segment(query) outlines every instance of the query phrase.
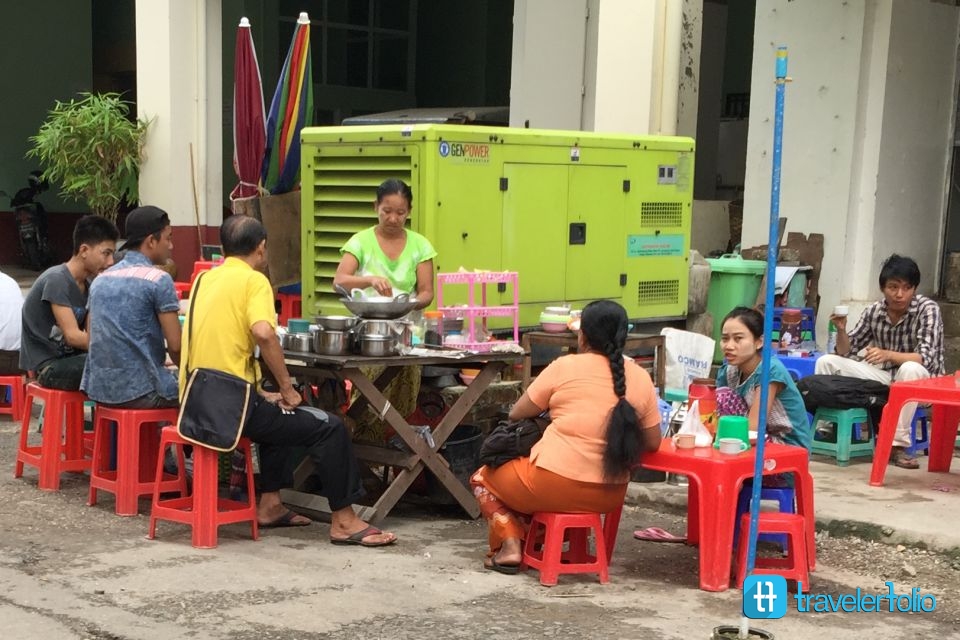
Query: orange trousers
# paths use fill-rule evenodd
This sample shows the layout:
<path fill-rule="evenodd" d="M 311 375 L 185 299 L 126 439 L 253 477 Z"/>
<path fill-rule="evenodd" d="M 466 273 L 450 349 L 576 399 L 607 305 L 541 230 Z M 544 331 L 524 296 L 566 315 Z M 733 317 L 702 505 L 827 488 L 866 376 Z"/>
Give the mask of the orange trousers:
<path fill-rule="evenodd" d="M 621 508 L 628 484 L 605 484 L 576 481 L 535 466 L 528 457 L 513 459 L 495 469 L 485 466 L 477 470 L 471 478 L 471 485 L 480 507 L 482 515 L 488 520 L 489 552 L 491 556 L 499 550 L 504 540 L 510 538 L 525 539 L 529 521 L 529 515 L 539 511 L 575 513 L 606 513 Z"/>

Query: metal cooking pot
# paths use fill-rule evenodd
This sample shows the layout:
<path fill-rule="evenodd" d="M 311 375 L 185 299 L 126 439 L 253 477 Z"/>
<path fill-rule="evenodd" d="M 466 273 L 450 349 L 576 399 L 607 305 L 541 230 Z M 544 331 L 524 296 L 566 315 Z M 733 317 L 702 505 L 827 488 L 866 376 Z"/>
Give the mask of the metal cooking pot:
<path fill-rule="evenodd" d="M 361 320 L 357 326 L 358 333 L 361 338 L 366 335 L 381 335 L 394 337 L 396 342 L 397 347 L 403 346 L 412 347 L 412 322 L 401 320 Z"/>
<path fill-rule="evenodd" d="M 347 316 L 332 315 L 328 316 L 316 316 L 315 321 L 322 330 L 335 331 L 344 331 L 353 328 L 360 319 L 355 316 Z"/>
<path fill-rule="evenodd" d="M 313 351 L 322 355 L 344 355 L 349 354 L 352 335 L 352 331 L 337 331 L 320 329 L 315 332 L 313 338 Z"/>
<path fill-rule="evenodd" d="M 360 337 L 360 352 L 362 356 L 371 357 L 384 357 L 396 355 L 396 338 L 392 335 L 367 334 Z"/>
<path fill-rule="evenodd" d="M 288 350 L 302 352 L 310 352 L 312 344 L 312 336 L 308 333 L 287 333 L 284 337 L 283 347 Z"/>

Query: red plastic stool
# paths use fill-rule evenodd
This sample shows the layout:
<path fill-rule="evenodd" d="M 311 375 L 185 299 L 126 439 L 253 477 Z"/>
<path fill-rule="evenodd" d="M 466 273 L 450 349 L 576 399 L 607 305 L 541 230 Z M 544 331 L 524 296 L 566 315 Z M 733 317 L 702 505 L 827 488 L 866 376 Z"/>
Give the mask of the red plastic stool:
<path fill-rule="evenodd" d="M 153 494 L 156 480 L 153 473 L 153 463 L 157 458 L 160 438 L 157 426 L 161 423 L 176 423 L 178 418 L 178 408 L 150 409 L 125 409 L 98 405 L 96 411 L 88 506 L 96 506 L 98 489 L 115 494 L 115 514 L 122 516 L 138 516 L 138 500 L 140 496 Z M 186 476 L 163 474 L 159 489 L 161 493 L 177 491 L 182 496 L 187 495 Z M 116 470 L 107 469 L 110 459 L 112 440 L 109 427 L 113 423 L 117 424 L 116 451 Z"/>
<path fill-rule="evenodd" d="M 533 514 L 525 544 L 521 566 L 537 569 L 540 573 L 540 584 L 547 586 L 557 585 L 559 574 L 584 573 L 598 573 L 601 584 L 608 583 L 608 563 L 613 548 L 608 549 L 606 539 L 615 539 L 616 526 L 612 526 L 606 531 L 601 513 L 562 513 L 538 512 Z M 590 555 L 587 546 L 588 534 L 592 531 L 595 541 L 596 555 Z M 612 524 L 615 519 L 618 525 L 620 512 L 613 516 L 608 514 L 607 523 Z M 563 546 L 565 539 L 569 541 L 569 550 L 563 553 Z M 542 529 L 542 548 L 538 548 Z"/>
<path fill-rule="evenodd" d="M 780 575 L 789 580 L 793 580 L 805 587 L 809 587 L 809 569 L 804 517 L 798 514 L 771 512 L 761 512 L 758 517 L 758 533 L 786 534 L 789 539 L 786 557 L 770 558 L 756 557 L 753 574 L 771 574 Z M 737 584 L 742 588 L 746 571 L 746 562 L 749 540 L 749 535 L 741 535 L 737 552 Z M 740 526 L 740 531 L 745 533 L 749 531 L 750 521 L 750 514 L 742 514 Z"/>
<path fill-rule="evenodd" d="M 22 419 L 22 412 L 24 404 L 25 389 L 24 376 L 16 375 L 0 376 L 0 414 L 9 414 L 14 421 Z M 5 402 L 6 393 L 2 389 L 9 389 L 10 402 Z"/>
<path fill-rule="evenodd" d="M 280 302 L 280 312 L 278 315 L 278 324 L 286 326 L 290 318 L 299 318 L 302 314 L 302 299 L 300 294 L 277 293 L 276 299 Z"/>
<path fill-rule="evenodd" d="M 252 539 L 258 540 L 258 528 L 251 448 L 251 441 L 242 437 L 236 449 L 244 451 L 247 482 L 247 501 L 240 501 L 218 498 L 219 452 L 200 446 L 193 446 L 193 479 L 191 495 L 162 500 L 160 498 L 165 450 L 171 446 L 177 447 L 178 478 L 185 478 L 182 447 L 191 444 L 179 436 L 174 425 L 162 429 L 149 526 L 148 539 L 154 539 L 157 520 L 164 520 L 189 524 L 192 528 L 192 546 L 198 548 L 216 548 L 219 526 L 233 523 L 251 521 Z"/>
<path fill-rule="evenodd" d="M 45 388 L 34 382 L 26 385 L 19 444 L 16 460 L 14 478 L 22 477 L 24 464 L 37 467 L 39 472 L 38 488 L 47 491 L 57 491 L 60 487 L 60 477 L 63 472 L 81 472 L 91 469 L 91 460 L 88 456 L 93 434 L 84 434 L 84 403 L 87 399 L 84 393 L 77 391 L 67 391 Z M 40 446 L 27 444 L 34 399 L 43 401 L 43 427 Z"/>

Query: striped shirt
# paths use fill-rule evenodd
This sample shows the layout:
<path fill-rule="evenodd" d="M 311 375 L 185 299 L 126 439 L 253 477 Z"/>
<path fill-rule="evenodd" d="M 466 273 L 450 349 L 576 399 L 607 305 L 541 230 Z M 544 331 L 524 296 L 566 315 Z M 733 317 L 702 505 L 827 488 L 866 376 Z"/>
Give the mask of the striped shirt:
<path fill-rule="evenodd" d="M 919 294 L 913 297 L 906 313 L 896 324 L 892 323 L 887 312 L 887 304 L 885 299 L 874 303 L 865 309 L 854 329 L 848 333 L 850 344 L 850 355 L 856 354 L 863 349 L 871 345 L 881 349 L 904 353 L 919 353 L 922 359 L 921 364 L 934 376 L 942 375 L 944 370 L 943 341 L 943 323 L 939 306 L 931 299 Z M 886 370 L 893 370 L 897 368 L 892 362 L 885 362 L 880 367 Z"/>

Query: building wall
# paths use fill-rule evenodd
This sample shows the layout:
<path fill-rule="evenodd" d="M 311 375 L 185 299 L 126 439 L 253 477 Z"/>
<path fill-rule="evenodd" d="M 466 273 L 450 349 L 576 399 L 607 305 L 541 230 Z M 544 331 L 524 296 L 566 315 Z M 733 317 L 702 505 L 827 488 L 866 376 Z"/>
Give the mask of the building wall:
<path fill-rule="evenodd" d="M 757 10 L 744 219 L 744 246 L 765 243 L 769 208 L 774 89 L 772 84 L 775 46 L 789 44 L 791 83 L 787 85 L 783 146 L 781 214 L 789 219 L 787 230 L 825 234 L 823 269 L 820 283 L 821 301 L 827 308 L 841 301 L 853 303 L 854 310 L 878 296 L 876 281 L 882 259 L 894 251 L 914 255 L 925 275 L 921 290 L 934 291 L 943 226 L 947 158 L 952 144 L 952 116 L 955 98 L 958 8 L 939 3 L 898 0 L 857 1 L 817 6 L 785 0 L 759 0 Z M 821 313 L 818 333 L 825 336 L 826 314 Z"/>
<path fill-rule="evenodd" d="M 11 196 L 27 184 L 27 174 L 38 167 L 37 160 L 24 157 L 30 146 L 28 138 L 36 133 L 55 100 L 69 100 L 78 92 L 92 90 L 91 0 L 51 0 L 44 11 L 39 10 L 36 3 L 12 2 L 3 4 L 4 41 L 0 53 L 0 66 L 3 70 L 4 97 L 0 104 L 0 188 Z M 58 213 L 84 211 L 86 206 L 76 201 L 64 202 L 58 197 L 56 185 L 38 199 L 51 212 L 50 223 L 51 246 L 61 258 L 70 254 L 70 234 L 77 216 Z M 0 198 L 0 264 L 16 263 L 19 251 L 14 218 L 10 210 L 8 198 Z"/>
<path fill-rule="evenodd" d="M 884 103 L 881 148 L 879 163 L 873 264 L 877 270 L 881 261 L 895 251 L 916 258 L 923 275 L 921 287 L 926 292 L 936 291 L 942 246 L 947 176 L 952 140 L 958 31 L 958 8 L 944 4 L 929 2 L 918 3 L 910 0 L 894 0 Z M 876 290 L 876 281 L 868 283 Z"/>

